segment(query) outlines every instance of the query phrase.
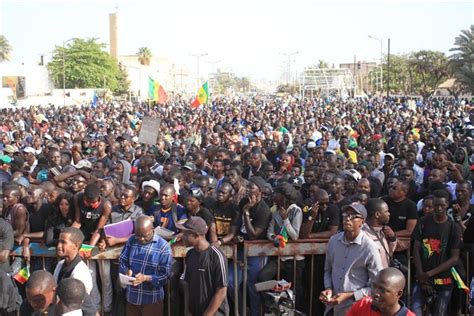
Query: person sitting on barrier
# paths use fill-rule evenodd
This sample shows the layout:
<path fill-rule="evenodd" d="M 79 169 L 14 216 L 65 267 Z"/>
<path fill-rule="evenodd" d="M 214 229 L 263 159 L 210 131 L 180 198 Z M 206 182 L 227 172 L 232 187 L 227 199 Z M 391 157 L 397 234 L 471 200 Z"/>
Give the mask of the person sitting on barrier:
<path fill-rule="evenodd" d="M 447 209 L 449 205 L 450 195 L 447 191 L 442 190 L 438 190 L 433 193 L 434 197 L 433 202 L 434 213 L 420 219 L 412 235 L 414 242 L 413 254 L 416 271 L 416 281 L 413 293 L 413 309 L 417 315 L 421 315 L 425 303 L 434 316 L 440 315 L 446 315 L 452 292 L 454 286 L 456 286 L 452 271 L 459 259 L 459 255 L 461 242 L 461 229 L 447 216 Z"/>
<path fill-rule="evenodd" d="M 326 289 L 322 291 L 319 298 L 327 305 L 325 315 L 344 316 L 353 304 L 369 294 L 371 282 L 375 279 L 376 274 L 382 269 L 380 254 L 377 245 L 362 231 L 362 227 L 367 216 L 367 211 L 365 207 L 357 202 L 343 207 L 343 231 L 331 237 L 328 243 L 327 248 L 325 265 L 324 284 Z"/>
<path fill-rule="evenodd" d="M 71 278 L 66 278 L 61 281 L 58 286 L 56 292 L 59 299 L 56 310 L 56 315 L 61 316 L 65 315 L 70 316 L 82 316 L 83 312 L 81 308 L 86 295 L 86 291 L 83 283 L 77 279 Z"/>
<path fill-rule="evenodd" d="M 232 224 L 230 230 L 230 234 L 223 238 L 226 241 L 234 240 L 240 243 L 246 240 L 260 240 L 265 239 L 266 232 L 271 218 L 271 213 L 269 207 L 262 198 L 262 192 L 265 188 L 266 182 L 261 176 L 255 176 L 250 178 L 247 188 L 247 197 L 242 200 L 239 207 L 241 209 L 240 214 Z M 261 268 L 265 261 L 265 257 L 248 257 L 247 263 L 248 265 L 248 288 L 250 296 L 250 300 L 251 316 L 257 316 L 260 312 L 260 298 L 254 285 L 256 281 Z M 233 297 L 234 293 L 234 265 L 229 265 L 229 287 L 228 291 L 229 295 L 229 300 L 234 303 Z M 242 281 L 242 263 L 243 257 L 242 248 L 239 247 L 238 258 L 237 285 L 239 288 Z M 242 303 L 242 299 L 238 301 L 241 308 L 246 308 Z"/>
<path fill-rule="evenodd" d="M 371 296 L 365 297 L 352 305 L 346 316 L 379 316 L 386 315 L 409 316 L 415 316 L 415 313 L 409 310 L 401 299 L 405 286 L 405 278 L 402 272 L 398 269 L 389 267 L 382 270 L 377 274 L 374 281 L 371 286 Z"/>
<path fill-rule="evenodd" d="M 365 224 L 363 225 L 362 229 L 376 244 L 379 250 L 380 255 L 383 268 L 388 268 L 391 263 L 393 253 L 396 247 L 397 241 L 396 236 L 392 229 L 387 225 L 390 218 L 390 214 L 388 206 L 384 200 L 378 198 L 376 199 L 370 199 L 366 205 L 367 213 L 367 219 Z"/>
<path fill-rule="evenodd" d="M 119 260 L 119 272 L 134 278 L 127 287 L 127 310 L 126 315 L 133 316 L 163 315 L 164 286 L 170 277 L 172 260 L 172 253 L 169 244 L 162 238 L 154 232 L 152 219 L 148 216 L 139 216 L 135 222 L 135 233 L 129 239 L 123 248 Z"/>
<path fill-rule="evenodd" d="M 20 308 L 20 316 L 52 315 L 55 315 L 56 305 L 56 292 L 57 282 L 51 273 L 43 270 L 38 270 L 31 274 L 26 285 L 26 300 L 23 301 Z"/>
<path fill-rule="evenodd" d="M 186 304 L 192 316 L 211 315 L 220 315 L 224 316 L 229 314 L 229 308 L 227 300 L 227 259 L 221 251 L 206 240 L 206 235 L 208 228 L 205 221 L 200 217 L 191 216 L 184 224 L 178 224 L 178 228 L 185 233 L 183 237 L 185 246 L 193 248 L 188 251 L 186 255 L 186 263 L 185 270 L 182 277 L 186 283 L 185 297 L 190 301 Z M 201 289 L 196 293 L 189 293 L 190 289 Z"/>
<path fill-rule="evenodd" d="M 73 278 L 81 281 L 84 285 L 86 292 L 86 294 L 82 308 L 84 309 L 84 315 L 95 315 L 97 308 L 91 296 L 93 285 L 92 277 L 89 268 L 80 255 L 80 249 L 84 239 L 84 236 L 79 229 L 73 227 L 69 227 L 63 229 L 59 236 L 56 250 L 58 258 L 63 258 L 63 260 L 59 261 L 54 271 L 54 278 L 58 283 L 67 278 Z"/>
<path fill-rule="evenodd" d="M 303 221 L 300 232 L 300 238 L 303 239 L 329 238 L 338 232 L 340 214 L 338 207 L 329 203 L 329 194 L 324 189 L 318 189 L 317 185 L 312 184 L 309 191 L 310 197 L 304 202 L 303 213 Z M 325 254 L 317 254 L 312 257 L 307 255 L 305 265 L 303 281 L 304 285 L 305 303 L 307 304 L 305 308 L 307 315 L 310 311 L 310 301 L 312 305 L 311 311 L 317 315 L 323 314 L 326 306 L 319 300 L 314 298 L 313 293 L 319 293 L 324 290 L 324 272 Z"/>

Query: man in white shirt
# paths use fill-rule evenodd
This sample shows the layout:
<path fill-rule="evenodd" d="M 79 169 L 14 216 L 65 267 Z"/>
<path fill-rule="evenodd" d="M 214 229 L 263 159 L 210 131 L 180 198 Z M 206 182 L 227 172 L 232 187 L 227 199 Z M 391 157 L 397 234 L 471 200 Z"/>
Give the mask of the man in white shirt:
<path fill-rule="evenodd" d="M 57 255 L 60 258 L 64 258 L 57 265 L 54 272 L 54 277 L 58 283 L 67 278 L 72 278 L 81 281 L 84 286 L 86 294 L 82 306 L 83 315 L 95 315 L 98 307 L 94 304 L 90 295 L 93 287 L 92 277 L 88 267 L 79 254 L 82 243 L 84 239 L 84 235 L 80 229 L 72 227 L 67 228 L 63 229 L 58 238 Z M 96 288 L 93 292 L 97 292 Z"/>
<path fill-rule="evenodd" d="M 59 236 L 57 250 L 57 255 L 59 258 L 63 258 L 57 265 L 54 272 L 54 276 L 58 284 L 62 279 L 71 277 L 79 280 L 84 284 L 87 294 L 90 294 L 92 289 L 92 278 L 89 269 L 80 256 L 79 253 L 84 237 L 83 233 L 79 229 L 72 227 L 68 227 L 61 232 Z"/>

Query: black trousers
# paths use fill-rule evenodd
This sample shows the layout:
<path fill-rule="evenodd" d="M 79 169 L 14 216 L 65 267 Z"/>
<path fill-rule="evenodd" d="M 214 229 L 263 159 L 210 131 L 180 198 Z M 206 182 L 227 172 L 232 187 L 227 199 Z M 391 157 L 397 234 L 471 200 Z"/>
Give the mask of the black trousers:
<path fill-rule="evenodd" d="M 304 260 L 299 260 L 295 261 L 292 259 L 284 261 L 280 261 L 280 278 L 292 283 L 293 289 L 295 292 L 296 298 L 296 302 L 295 306 L 298 311 L 301 311 L 303 307 L 304 296 L 303 291 L 303 285 L 302 281 L 303 271 L 305 263 Z M 261 282 L 276 279 L 278 274 L 278 257 L 271 257 L 263 268 L 260 272 L 258 276 L 258 282 Z M 294 271 L 294 265 L 296 265 L 296 271 Z"/>

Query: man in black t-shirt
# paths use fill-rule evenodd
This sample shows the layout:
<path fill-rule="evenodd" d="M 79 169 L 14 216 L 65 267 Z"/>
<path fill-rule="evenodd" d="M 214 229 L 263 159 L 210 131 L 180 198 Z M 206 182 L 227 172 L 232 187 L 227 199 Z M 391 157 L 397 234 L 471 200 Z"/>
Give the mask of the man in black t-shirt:
<path fill-rule="evenodd" d="M 186 281 L 187 285 L 185 296 L 187 299 L 187 308 L 192 316 L 209 315 L 229 315 L 229 309 L 227 299 L 227 260 L 223 253 L 217 248 L 209 244 L 205 236 L 208 229 L 205 221 L 200 217 L 191 216 L 185 223 L 176 225 L 180 230 L 184 232 L 183 238 L 185 245 L 193 248 L 188 251 L 186 255 L 186 266 L 182 278 Z M 193 295 L 189 295 L 189 289 L 193 290 Z"/>
<path fill-rule="evenodd" d="M 268 226 L 272 216 L 269 207 L 262 198 L 262 193 L 265 189 L 266 181 L 260 176 L 250 177 L 247 187 L 247 197 L 242 200 L 239 205 L 240 213 L 231 224 L 230 233 L 222 239 L 224 243 L 232 241 L 235 237 L 239 243 L 244 240 L 261 240 L 265 239 Z M 254 285 L 256 283 L 258 275 L 263 265 L 263 257 L 248 257 L 247 263 L 248 269 L 248 288 L 250 299 L 251 316 L 259 315 L 260 307 L 260 298 Z M 233 265 L 229 266 L 229 292 L 234 294 L 234 274 Z M 237 283 L 240 287 L 242 280 L 242 273 L 238 273 L 239 279 Z M 239 249 L 238 255 L 238 259 L 242 261 L 242 249 Z M 237 266 L 241 267 L 240 262 Z M 239 307 L 243 307 L 241 303 Z"/>
<path fill-rule="evenodd" d="M 328 238 L 335 234 L 338 228 L 340 215 L 339 208 L 334 205 L 329 203 L 329 195 L 325 190 L 317 188 L 317 185 L 311 185 L 309 190 L 310 198 L 306 200 L 303 209 L 303 222 L 300 231 L 300 239 Z M 304 286 L 305 302 L 307 303 L 305 312 L 309 314 L 309 303 L 311 300 L 311 285 L 313 285 L 313 298 L 315 293 L 319 293 L 324 290 L 324 271 L 325 255 L 315 255 L 313 261 L 310 255 L 306 259 L 304 274 Z M 319 299 L 312 299 L 312 315 L 318 315 L 323 314 L 325 310 L 325 306 Z M 313 274 L 311 279 L 311 267 L 313 264 Z"/>
<path fill-rule="evenodd" d="M 395 232 L 397 237 L 410 237 L 417 222 L 417 208 L 415 203 L 407 198 L 407 196 L 409 189 L 409 185 L 405 182 L 397 180 L 390 186 L 388 196 L 381 197 L 388 204 L 390 215 L 390 219 L 388 225 Z M 404 241 L 398 240 L 396 249 L 394 253 L 394 258 L 400 261 L 402 264 L 407 265 L 408 261 L 405 251 L 409 248 L 409 241 Z"/>
<path fill-rule="evenodd" d="M 217 200 L 210 203 L 210 210 L 213 214 L 215 220 L 216 228 L 216 232 L 218 239 L 216 246 L 221 246 L 224 242 L 223 238 L 230 233 L 231 223 L 237 221 L 236 217 L 240 214 L 238 206 L 232 202 L 231 198 L 233 194 L 234 190 L 231 184 L 225 181 L 220 187 L 217 192 Z"/>
<path fill-rule="evenodd" d="M 461 240 L 461 232 L 459 228 L 447 215 L 446 211 L 449 205 L 450 194 L 443 190 L 438 190 L 433 193 L 434 197 L 433 201 L 434 213 L 422 218 L 417 225 L 413 233 L 414 244 L 414 248 L 413 252 L 416 271 L 416 282 L 413 292 L 413 311 L 418 315 L 422 315 L 423 304 L 427 304 L 433 315 L 436 316 L 446 315 L 455 281 L 452 276 L 452 270 L 459 259 L 459 251 Z"/>

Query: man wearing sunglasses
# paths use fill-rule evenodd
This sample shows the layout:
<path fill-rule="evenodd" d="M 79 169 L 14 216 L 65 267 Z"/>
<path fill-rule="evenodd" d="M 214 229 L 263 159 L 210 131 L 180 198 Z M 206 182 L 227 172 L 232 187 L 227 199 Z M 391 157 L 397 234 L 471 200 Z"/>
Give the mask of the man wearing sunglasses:
<path fill-rule="evenodd" d="M 326 255 L 324 279 L 325 290 L 321 292 L 319 299 L 326 304 L 326 310 L 325 315 L 345 315 L 353 303 L 361 299 L 369 294 L 370 285 L 377 274 L 382 268 L 380 253 L 375 242 L 362 231 L 362 227 L 367 217 L 367 210 L 361 203 L 353 203 L 342 208 L 343 226 L 343 231 L 331 237 L 329 241 Z"/>

